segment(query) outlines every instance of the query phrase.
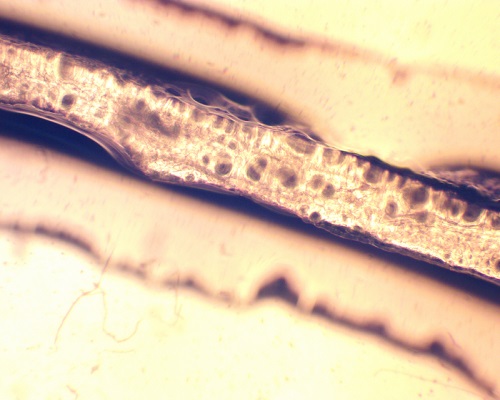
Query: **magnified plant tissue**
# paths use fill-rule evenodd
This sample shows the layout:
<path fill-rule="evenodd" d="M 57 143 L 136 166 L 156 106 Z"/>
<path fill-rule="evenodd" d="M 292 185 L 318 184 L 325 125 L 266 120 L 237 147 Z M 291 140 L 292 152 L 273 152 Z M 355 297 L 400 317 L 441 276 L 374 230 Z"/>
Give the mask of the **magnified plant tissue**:
<path fill-rule="evenodd" d="M 0 107 L 6 110 L 30 114 L 62 124 L 86 135 L 101 145 L 122 165 L 155 181 L 184 185 L 241 195 L 274 209 L 292 214 L 333 234 L 367 243 L 454 270 L 467 273 L 498 284 L 500 280 L 500 213 L 493 208 L 464 198 L 453 187 L 354 154 L 341 151 L 312 139 L 310 132 L 298 126 L 269 126 L 260 121 L 250 107 L 239 105 L 213 90 L 189 84 L 167 83 L 133 74 L 96 60 L 3 35 L 0 39 Z"/>

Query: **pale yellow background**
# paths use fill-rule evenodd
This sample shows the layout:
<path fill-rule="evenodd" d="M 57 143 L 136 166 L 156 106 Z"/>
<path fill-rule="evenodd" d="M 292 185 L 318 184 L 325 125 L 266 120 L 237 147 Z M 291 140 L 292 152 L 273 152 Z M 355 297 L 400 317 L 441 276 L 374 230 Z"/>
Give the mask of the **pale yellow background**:
<path fill-rule="evenodd" d="M 441 398 L 472 399 L 498 396 L 500 305 L 476 290 L 493 293 L 490 287 L 459 282 L 454 286 L 418 270 L 429 267 L 363 247 L 352 246 L 278 217 L 222 206 L 207 198 L 155 186 L 2 137 L 0 148 L 0 316 L 0 397 L 7 399 L 163 399 Z M 498 169 L 498 41 L 498 4 L 494 2 L 379 2 L 251 2 L 209 3 L 224 14 L 308 43 L 301 51 L 274 48 L 247 25 L 229 32 L 218 22 L 195 13 L 189 15 L 148 2 L 46 2 L 0 2 L 0 15 L 15 18 L 144 57 L 264 99 L 315 127 L 321 137 L 339 146 L 381 156 L 384 160 L 425 168 L 437 162 L 471 162 Z M 283 276 L 299 295 L 298 307 L 276 299 L 252 302 L 262 285 Z M 442 358 L 412 350 L 428 348 L 435 341 L 471 368 L 473 379 Z M 416 72 L 403 85 L 392 87 L 394 60 Z M 308 314 L 317 302 L 329 309 L 336 321 Z M 62 232 L 90 245 L 92 254 L 59 238 Z M 392 341 L 366 331 L 367 325 L 383 325 Z M 189 289 L 176 283 L 190 279 L 204 290 Z M 427 97 L 434 91 L 438 94 L 435 104 Z M 35 233 L 38 226 L 53 235 Z"/>

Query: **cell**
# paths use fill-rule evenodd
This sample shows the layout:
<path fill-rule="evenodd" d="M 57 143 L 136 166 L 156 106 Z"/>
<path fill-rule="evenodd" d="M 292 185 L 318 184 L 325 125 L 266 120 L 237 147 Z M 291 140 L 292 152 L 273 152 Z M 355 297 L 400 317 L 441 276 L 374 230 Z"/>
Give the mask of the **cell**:
<path fill-rule="evenodd" d="M 61 104 L 64 109 L 69 109 L 75 104 L 76 100 L 76 96 L 72 94 L 65 94 L 62 98 L 61 100 Z"/>
<path fill-rule="evenodd" d="M 298 178 L 297 174 L 294 169 L 288 166 L 283 166 L 278 169 L 276 174 L 279 181 L 283 187 L 288 188 L 295 188 L 298 184 Z"/>
<path fill-rule="evenodd" d="M 391 200 L 392 201 L 388 201 L 384 210 L 386 215 L 393 218 L 394 217 L 396 216 L 398 211 L 398 207 L 396 202 Z"/>
<path fill-rule="evenodd" d="M 319 212 L 313 211 L 309 216 L 309 220 L 310 218 L 311 222 L 316 223 L 320 221 L 321 219 L 321 214 Z"/>
<path fill-rule="evenodd" d="M 490 219 L 490 224 L 492 228 L 496 230 L 500 230 L 500 215 L 492 215 Z"/>
<path fill-rule="evenodd" d="M 181 97 L 182 95 L 178 88 L 171 87 L 166 87 L 164 91 L 170 95 L 177 97 Z"/>
<path fill-rule="evenodd" d="M 324 184 L 324 178 L 323 176 L 318 174 L 319 175 L 314 175 L 310 182 L 310 185 L 312 189 L 316 190 L 323 186 Z"/>
<path fill-rule="evenodd" d="M 326 199 L 329 199 L 333 197 L 335 193 L 335 189 L 332 184 L 328 183 L 324 186 L 324 187 L 321 193 L 322 197 Z"/>
<path fill-rule="evenodd" d="M 166 126 L 158 112 L 150 111 L 149 112 L 145 112 L 143 117 L 144 125 L 148 128 L 158 132 L 168 137 L 173 138 L 178 138 L 178 133 Z"/>
<path fill-rule="evenodd" d="M 368 163 L 368 168 L 366 168 L 366 170 L 363 175 L 364 179 L 369 183 L 374 184 L 380 183 L 383 179 L 384 173 L 385 171 L 380 167 L 379 166 L 372 163 Z"/>
<path fill-rule="evenodd" d="M 463 219 L 467 222 L 473 222 L 477 221 L 483 212 L 483 208 L 475 204 L 468 204 L 462 216 Z"/>
<path fill-rule="evenodd" d="M 217 163 L 215 167 L 215 173 L 220 176 L 224 176 L 229 174 L 231 171 L 233 167 L 233 164 L 229 161 L 221 161 Z"/>
<path fill-rule="evenodd" d="M 289 134 L 286 138 L 286 142 L 296 153 L 300 154 L 309 155 L 313 153 L 316 149 L 316 143 L 310 139 L 304 134 L 300 132 L 296 131 Z"/>
<path fill-rule="evenodd" d="M 267 167 L 268 163 L 266 158 L 262 157 L 258 157 L 254 161 L 247 166 L 246 172 L 246 176 L 253 181 L 258 182 L 261 180 L 262 174 L 265 170 Z"/>
<path fill-rule="evenodd" d="M 257 171 L 255 167 L 253 165 L 249 165 L 247 168 L 246 172 L 246 176 L 253 181 L 257 182 L 260 181 L 261 177 L 261 173 Z"/>
<path fill-rule="evenodd" d="M 416 183 L 411 182 L 411 183 L 406 185 L 409 186 L 403 189 L 403 196 L 407 202 L 410 207 L 417 207 L 425 204 L 429 199 L 429 188 L 424 186 L 420 183 Z"/>

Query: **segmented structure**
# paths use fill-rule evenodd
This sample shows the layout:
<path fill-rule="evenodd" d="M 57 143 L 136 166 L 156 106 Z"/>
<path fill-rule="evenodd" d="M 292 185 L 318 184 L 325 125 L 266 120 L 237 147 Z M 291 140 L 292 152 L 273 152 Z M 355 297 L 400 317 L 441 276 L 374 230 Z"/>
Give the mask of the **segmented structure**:
<path fill-rule="evenodd" d="M 31 114 L 63 124 L 88 136 L 104 147 L 123 165 L 154 180 L 211 189 L 241 195 L 268 206 L 294 215 L 334 234 L 369 243 L 384 249 L 407 255 L 500 284 L 500 212 L 466 200 L 453 190 L 419 177 L 354 154 L 344 152 L 314 140 L 301 128 L 289 126 L 269 126 L 259 121 L 248 107 L 240 105 L 211 90 L 187 84 L 155 83 L 98 61 L 5 36 L 0 36 L 0 109 Z"/>

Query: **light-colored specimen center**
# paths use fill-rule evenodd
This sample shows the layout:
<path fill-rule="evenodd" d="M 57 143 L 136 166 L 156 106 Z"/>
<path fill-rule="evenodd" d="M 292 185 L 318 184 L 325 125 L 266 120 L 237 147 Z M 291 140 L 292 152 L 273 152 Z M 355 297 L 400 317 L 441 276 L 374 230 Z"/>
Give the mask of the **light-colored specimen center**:
<path fill-rule="evenodd" d="M 297 216 L 335 234 L 358 240 L 499 283 L 500 279 L 500 213 L 463 200 L 456 193 L 435 187 L 425 180 L 405 174 L 354 154 L 343 152 L 312 140 L 301 128 L 286 126 L 269 126 L 260 122 L 247 107 L 241 106 L 212 91 L 187 84 L 150 83 L 102 63 L 1 36 L 0 43 L 0 77 L 3 83 L 0 89 L 0 107 L 8 110 L 33 114 L 70 127 L 90 137 L 103 146 L 123 165 L 154 180 L 198 187 L 243 195 L 259 203 Z"/>

